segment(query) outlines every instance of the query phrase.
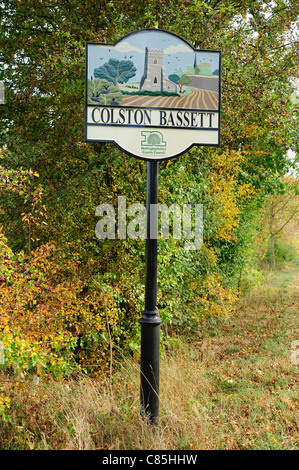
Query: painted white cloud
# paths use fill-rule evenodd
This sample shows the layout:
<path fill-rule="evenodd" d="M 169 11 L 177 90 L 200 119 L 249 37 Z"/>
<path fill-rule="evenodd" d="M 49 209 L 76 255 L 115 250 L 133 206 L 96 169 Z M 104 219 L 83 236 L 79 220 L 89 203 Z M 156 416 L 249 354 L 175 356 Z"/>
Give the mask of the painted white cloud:
<path fill-rule="evenodd" d="M 185 45 L 181 44 L 177 46 L 171 46 L 164 50 L 164 54 L 172 54 L 182 52 L 186 53 L 187 52 L 189 53 L 194 52 L 190 49 L 191 48 Z"/>
<path fill-rule="evenodd" d="M 133 51 L 144 54 L 144 50 L 142 50 L 132 45 L 131 45 L 127 42 L 121 42 L 114 46 L 119 52 L 129 52 Z"/>

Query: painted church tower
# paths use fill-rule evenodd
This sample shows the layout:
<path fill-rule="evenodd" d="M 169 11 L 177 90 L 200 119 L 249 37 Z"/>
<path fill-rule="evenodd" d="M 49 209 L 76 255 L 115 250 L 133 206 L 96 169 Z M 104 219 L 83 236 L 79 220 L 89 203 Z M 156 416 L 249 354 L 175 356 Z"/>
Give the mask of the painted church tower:
<path fill-rule="evenodd" d="M 172 92 L 177 92 L 177 85 L 166 78 L 165 79 L 164 58 L 164 54 L 163 50 L 157 50 L 151 49 L 149 45 L 145 50 L 145 58 L 144 73 L 141 79 L 140 84 L 140 90 L 156 91 L 161 92 L 165 91 Z"/>

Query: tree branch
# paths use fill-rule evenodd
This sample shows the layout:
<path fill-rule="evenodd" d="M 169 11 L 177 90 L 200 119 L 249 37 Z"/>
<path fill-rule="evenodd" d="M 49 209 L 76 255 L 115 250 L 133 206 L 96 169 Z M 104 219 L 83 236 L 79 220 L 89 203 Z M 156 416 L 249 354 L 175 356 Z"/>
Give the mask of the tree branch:
<path fill-rule="evenodd" d="M 275 236 L 280 232 L 283 230 L 283 229 L 298 212 L 299 214 L 299 205 L 298 205 L 287 221 L 275 232 L 274 231 L 273 236 Z"/>

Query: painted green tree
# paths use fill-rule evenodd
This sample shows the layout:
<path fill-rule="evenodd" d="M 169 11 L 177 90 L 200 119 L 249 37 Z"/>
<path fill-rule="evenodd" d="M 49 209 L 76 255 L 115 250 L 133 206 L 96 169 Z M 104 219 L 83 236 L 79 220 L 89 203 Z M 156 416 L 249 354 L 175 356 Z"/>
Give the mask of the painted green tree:
<path fill-rule="evenodd" d="M 103 79 L 95 79 L 91 80 L 88 80 L 88 91 L 87 89 L 88 97 L 88 104 L 111 105 L 115 105 L 119 104 L 122 100 L 123 96 L 118 87 L 117 87 L 110 81 Z"/>
<path fill-rule="evenodd" d="M 177 82 L 178 86 L 179 84 L 180 92 L 182 92 L 182 89 L 184 85 L 186 86 L 191 82 L 191 78 L 186 74 L 185 74 L 181 76 Z"/>
<path fill-rule="evenodd" d="M 172 74 L 168 76 L 168 79 L 173 82 L 177 84 L 180 78 L 180 76 L 176 74 Z"/>
<path fill-rule="evenodd" d="M 126 83 L 130 79 L 135 76 L 136 72 L 136 68 L 134 66 L 133 62 L 129 60 L 122 60 L 120 61 L 116 59 L 110 58 L 108 62 L 94 70 L 94 77 L 107 80 L 113 83 L 117 88 L 119 84 Z"/>

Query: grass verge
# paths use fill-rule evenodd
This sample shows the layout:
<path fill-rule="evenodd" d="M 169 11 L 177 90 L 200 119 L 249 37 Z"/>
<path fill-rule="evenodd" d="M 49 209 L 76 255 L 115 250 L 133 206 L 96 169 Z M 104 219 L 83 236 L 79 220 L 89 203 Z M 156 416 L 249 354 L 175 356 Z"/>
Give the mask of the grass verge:
<path fill-rule="evenodd" d="M 0 434 L 0 449 L 57 449 L 174 450 L 229 449 L 268 450 L 297 450 L 299 446 L 298 385 L 298 356 L 295 349 L 299 339 L 298 316 L 299 294 L 299 273 L 293 269 L 270 274 L 266 282 L 241 298 L 234 314 L 213 324 L 206 324 L 205 338 L 200 343 L 193 339 L 179 338 L 173 351 L 161 352 L 160 395 L 160 425 L 155 431 L 139 416 L 139 362 L 124 358 L 120 364 L 115 364 L 112 381 L 81 376 L 66 380 L 39 382 L 37 378 L 24 380 L 2 375 L 1 380 L 2 393 L 10 398 L 10 408 L 2 409 L 2 424 Z"/>

